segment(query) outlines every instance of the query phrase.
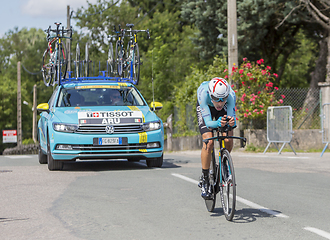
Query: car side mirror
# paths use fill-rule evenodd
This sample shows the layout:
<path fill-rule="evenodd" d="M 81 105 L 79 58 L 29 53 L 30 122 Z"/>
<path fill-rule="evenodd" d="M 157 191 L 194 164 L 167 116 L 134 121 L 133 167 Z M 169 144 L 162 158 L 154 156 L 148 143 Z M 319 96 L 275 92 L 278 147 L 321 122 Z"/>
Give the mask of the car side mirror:
<path fill-rule="evenodd" d="M 163 105 L 159 102 L 151 102 L 150 106 L 151 110 L 159 110 L 163 108 Z"/>
<path fill-rule="evenodd" d="M 45 112 L 45 110 L 48 114 L 49 110 L 49 104 L 47 103 L 42 103 L 38 105 L 37 108 L 38 111 Z"/>

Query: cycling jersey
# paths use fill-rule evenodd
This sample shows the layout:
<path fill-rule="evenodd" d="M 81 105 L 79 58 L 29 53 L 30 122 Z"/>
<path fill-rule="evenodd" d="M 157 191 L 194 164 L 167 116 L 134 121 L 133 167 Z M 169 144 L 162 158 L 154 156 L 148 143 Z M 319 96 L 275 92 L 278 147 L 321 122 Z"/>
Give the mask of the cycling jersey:
<path fill-rule="evenodd" d="M 212 103 L 211 98 L 208 91 L 208 85 L 209 81 L 206 81 L 201 84 L 197 90 L 197 98 L 198 104 L 200 108 L 201 115 L 204 121 L 207 128 L 218 128 L 218 123 L 216 118 L 214 122 L 212 118 L 213 116 L 211 113 L 210 107 L 214 109 L 214 104 Z M 236 101 L 236 97 L 235 93 L 229 85 L 230 89 L 230 90 L 228 98 L 226 103 L 223 108 L 227 113 L 226 115 L 232 117 L 234 117 L 235 121 L 235 125 L 233 126 L 236 126 L 236 116 L 235 109 Z M 201 119 L 198 119 L 199 123 Z M 225 115 L 224 113 L 222 116 Z"/>

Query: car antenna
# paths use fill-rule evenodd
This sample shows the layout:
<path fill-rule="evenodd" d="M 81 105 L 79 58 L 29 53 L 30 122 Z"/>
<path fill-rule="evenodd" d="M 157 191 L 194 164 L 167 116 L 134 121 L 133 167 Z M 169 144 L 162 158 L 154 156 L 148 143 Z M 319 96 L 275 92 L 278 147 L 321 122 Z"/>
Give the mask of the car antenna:
<path fill-rule="evenodd" d="M 154 89 L 153 74 L 153 49 L 152 51 L 152 88 L 153 102 L 153 111 L 155 111 L 155 107 L 154 94 Z"/>

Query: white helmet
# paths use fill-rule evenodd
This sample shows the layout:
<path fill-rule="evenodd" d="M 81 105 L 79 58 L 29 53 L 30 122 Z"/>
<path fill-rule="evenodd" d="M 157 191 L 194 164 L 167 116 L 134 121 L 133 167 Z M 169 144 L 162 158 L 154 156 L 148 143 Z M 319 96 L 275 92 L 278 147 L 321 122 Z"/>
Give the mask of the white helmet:
<path fill-rule="evenodd" d="M 217 77 L 210 80 L 210 81 L 208 85 L 209 93 L 210 96 L 213 101 L 217 102 L 221 101 L 222 102 L 226 101 L 229 95 L 230 89 L 228 82 L 225 79 Z"/>

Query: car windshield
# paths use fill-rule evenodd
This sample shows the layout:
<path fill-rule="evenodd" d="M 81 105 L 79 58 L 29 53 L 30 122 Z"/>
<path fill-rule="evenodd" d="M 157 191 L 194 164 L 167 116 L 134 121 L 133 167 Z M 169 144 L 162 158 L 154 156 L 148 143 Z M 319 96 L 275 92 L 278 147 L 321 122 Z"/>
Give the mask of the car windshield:
<path fill-rule="evenodd" d="M 97 106 L 142 106 L 146 105 L 144 101 L 138 92 L 134 87 L 130 86 L 96 85 L 98 86 L 77 86 L 74 88 L 63 88 L 60 93 L 58 98 L 57 107 Z"/>

